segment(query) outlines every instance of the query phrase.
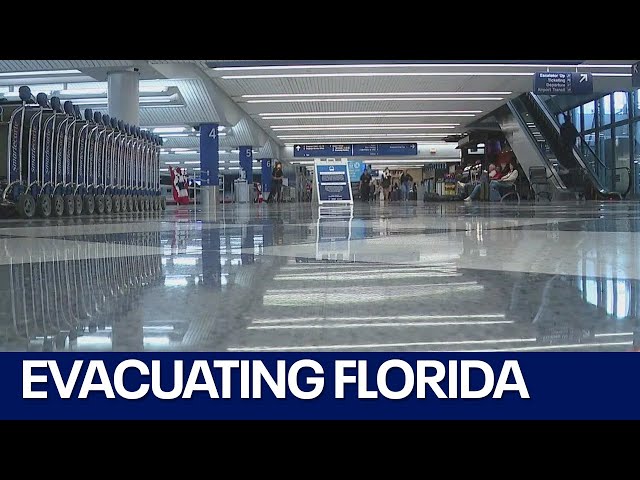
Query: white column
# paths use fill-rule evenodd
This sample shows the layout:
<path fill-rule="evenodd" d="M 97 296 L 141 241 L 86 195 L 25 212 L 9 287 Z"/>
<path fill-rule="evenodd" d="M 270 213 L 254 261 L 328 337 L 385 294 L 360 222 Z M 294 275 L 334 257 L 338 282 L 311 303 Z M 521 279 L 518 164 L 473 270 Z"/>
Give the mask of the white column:
<path fill-rule="evenodd" d="M 139 71 L 117 71 L 108 73 L 108 112 L 110 117 L 115 117 L 129 124 L 139 126 Z"/>

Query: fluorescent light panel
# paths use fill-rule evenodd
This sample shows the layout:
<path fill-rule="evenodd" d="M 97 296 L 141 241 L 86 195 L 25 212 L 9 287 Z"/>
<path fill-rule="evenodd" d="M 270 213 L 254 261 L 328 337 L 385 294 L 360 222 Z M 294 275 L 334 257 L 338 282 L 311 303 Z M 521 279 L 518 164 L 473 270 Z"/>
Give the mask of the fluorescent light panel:
<path fill-rule="evenodd" d="M 381 115 L 392 114 L 396 115 L 401 114 L 411 115 L 434 114 L 473 114 L 482 113 L 482 110 L 423 110 L 419 111 L 370 111 L 362 112 L 363 114 L 374 115 Z M 348 111 L 341 112 L 297 112 L 275 113 L 259 113 L 258 115 L 262 117 L 276 116 L 289 116 L 287 117 L 318 115 L 316 116 L 337 115 L 350 115 L 355 114 L 358 112 Z"/>
<path fill-rule="evenodd" d="M 449 135 L 458 134 L 458 132 L 453 132 L 451 133 L 405 133 L 407 134 L 394 133 L 386 134 L 382 133 L 373 135 L 361 134 L 341 134 L 319 135 L 290 135 L 278 136 L 279 139 L 320 139 L 343 138 L 398 138 L 431 137 L 441 137 L 445 135 Z"/>
<path fill-rule="evenodd" d="M 283 115 L 267 116 L 263 117 L 264 120 L 277 120 L 300 119 L 356 119 L 379 118 L 410 118 L 433 117 L 475 117 L 475 114 L 386 114 L 382 115 L 368 114 L 336 115 L 323 115 L 319 113 L 316 115 L 293 115 L 287 116 Z"/>
<path fill-rule="evenodd" d="M 275 131 L 289 131 L 293 130 L 302 131 L 325 130 L 368 130 L 381 129 L 388 130 L 423 129 L 450 129 L 460 125 L 461 124 L 440 124 L 436 125 L 418 124 L 395 124 L 397 125 L 356 124 L 352 125 L 345 124 L 341 125 L 330 125 L 326 126 L 322 125 L 310 126 L 296 126 L 286 127 L 288 126 L 270 127 Z"/>
<path fill-rule="evenodd" d="M 631 64 L 568 64 L 564 65 L 538 64 L 489 63 L 424 63 L 386 64 L 335 64 L 313 65 L 275 65 L 253 66 L 223 67 L 215 67 L 214 71 L 239 71 L 262 70 L 290 70 L 313 69 L 333 69 L 356 68 L 420 68 L 443 67 L 457 67 L 466 68 L 470 67 L 489 68 L 505 67 L 551 69 L 556 68 L 631 68 Z"/>
<path fill-rule="evenodd" d="M 443 97 L 437 98 L 415 97 L 391 97 L 387 98 L 383 97 L 378 97 L 374 98 L 312 98 L 290 99 L 269 99 L 247 100 L 247 103 L 306 103 L 329 102 L 362 102 L 385 101 L 470 101 L 496 101 L 503 100 L 503 97 Z"/>
<path fill-rule="evenodd" d="M 508 95 L 513 93 L 509 91 L 499 92 L 473 92 L 459 91 L 457 92 L 364 92 L 342 93 L 306 93 L 284 94 L 250 94 L 242 95 L 242 98 L 276 98 L 299 97 L 336 97 L 359 96 L 410 96 L 433 95 Z"/>
<path fill-rule="evenodd" d="M 50 76 L 63 75 L 72 75 L 81 74 L 82 72 L 78 70 L 44 70 L 40 71 L 30 71 L 10 72 L 6 72 L 0 73 L 0 77 L 20 77 L 43 76 Z"/>

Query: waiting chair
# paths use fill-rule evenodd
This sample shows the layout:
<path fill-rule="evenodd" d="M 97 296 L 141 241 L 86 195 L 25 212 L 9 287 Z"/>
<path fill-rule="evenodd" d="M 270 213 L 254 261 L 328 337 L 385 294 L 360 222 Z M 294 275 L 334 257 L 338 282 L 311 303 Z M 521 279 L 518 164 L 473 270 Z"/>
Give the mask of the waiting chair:
<path fill-rule="evenodd" d="M 506 200 L 512 201 L 513 199 L 517 200 L 517 204 L 519 205 L 521 200 L 518 188 L 518 186 L 517 181 L 516 183 L 509 187 L 505 194 L 502 195 L 500 199 L 500 203 L 502 203 Z"/>
<path fill-rule="evenodd" d="M 549 190 L 550 186 L 549 180 L 552 176 L 547 174 L 547 169 L 543 166 L 533 166 L 529 168 L 529 181 L 531 190 L 536 202 L 542 195 L 546 196 L 547 200 L 551 202 L 552 196 L 551 190 Z"/>

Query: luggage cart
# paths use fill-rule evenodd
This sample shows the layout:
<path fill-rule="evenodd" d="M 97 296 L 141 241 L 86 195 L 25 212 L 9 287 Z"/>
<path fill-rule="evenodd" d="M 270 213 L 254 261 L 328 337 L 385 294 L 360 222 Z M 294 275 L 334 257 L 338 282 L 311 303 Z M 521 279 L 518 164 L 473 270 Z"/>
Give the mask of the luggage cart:
<path fill-rule="evenodd" d="M 56 215 L 61 214 L 62 208 L 61 199 L 56 198 L 56 204 L 52 208 L 52 201 L 53 189 L 50 184 L 45 189 L 46 179 L 44 175 L 44 157 L 43 153 L 44 141 L 46 134 L 43 130 L 48 119 L 56 113 L 50 108 L 47 96 L 43 93 L 39 93 L 36 98 L 39 109 L 31 117 L 29 121 L 28 133 L 27 156 L 28 154 L 27 193 L 31 194 L 36 201 L 36 213 L 40 216 L 45 218 L 49 217 L 54 209 Z M 51 136 L 51 131 L 49 130 L 47 135 Z"/>
<path fill-rule="evenodd" d="M 71 102 L 65 102 L 64 109 L 58 97 L 51 97 L 51 104 L 54 114 L 47 120 L 46 129 L 53 129 L 52 130 L 51 137 L 52 149 L 52 170 L 53 174 L 52 187 L 53 185 L 52 201 L 56 208 L 56 215 L 61 216 L 64 212 L 64 197 L 69 187 L 71 179 L 70 174 L 70 168 L 66 165 L 65 148 L 68 122 L 75 117 Z M 50 130 L 46 130 L 48 136 Z"/>
<path fill-rule="evenodd" d="M 82 120 L 80 113 L 80 108 L 69 101 L 65 101 L 63 109 L 67 116 L 64 138 L 61 145 L 61 154 L 64 160 L 63 175 L 63 179 L 64 183 L 58 193 L 62 196 L 63 210 L 63 215 L 72 216 L 75 212 L 76 203 L 73 196 L 76 184 L 74 148 L 76 141 L 77 126 Z M 60 145 L 57 149 L 60 150 Z"/>
<path fill-rule="evenodd" d="M 29 105 L 36 103 L 28 87 L 19 87 L 19 102 L 14 103 L 8 102 L 0 104 L 0 156 L 4 154 L 4 158 L 0 157 L 0 190 L 2 194 L 0 205 L 5 208 L 16 211 L 22 218 L 32 218 L 36 212 L 35 198 L 27 192 L 26 177 L 26 162 L 23 162 L 23 142 L 25 113 Z"/>

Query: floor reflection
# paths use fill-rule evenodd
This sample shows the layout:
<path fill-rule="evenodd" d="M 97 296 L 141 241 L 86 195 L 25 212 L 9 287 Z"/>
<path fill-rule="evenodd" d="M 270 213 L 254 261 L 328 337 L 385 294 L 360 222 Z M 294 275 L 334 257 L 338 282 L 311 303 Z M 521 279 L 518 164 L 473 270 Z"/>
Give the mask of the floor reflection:
<path fill-rule="evenodd" d="M 578 206 L 504 208 L 499 210 L 443 205 L 356 206 L 348 209 L 315 209 L 305 205 L 237 206 L 210 213 L 185 209 L 168 211 L 164 218 L 140 218 L 122 226 L 104 219 L 100 224 L 34 222 L 29 226 L 0 222 L 0 302 L 0 350 L 62 351 L 67 350 L 131 351 L 152 350 L 230 351 L 345 350 L 632 350 L 640 347 L 638 231 L 640 210 L 625 204 L 615 207 L 583 203 Z"/>

